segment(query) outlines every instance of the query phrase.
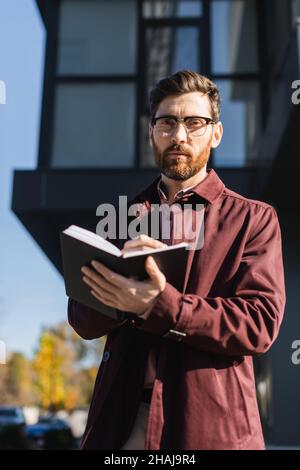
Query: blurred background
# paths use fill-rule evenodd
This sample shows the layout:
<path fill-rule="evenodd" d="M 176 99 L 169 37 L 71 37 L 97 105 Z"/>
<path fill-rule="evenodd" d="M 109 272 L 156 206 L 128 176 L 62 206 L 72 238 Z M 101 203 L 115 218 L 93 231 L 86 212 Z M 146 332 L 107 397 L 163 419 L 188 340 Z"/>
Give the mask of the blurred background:
<path fill-rule="evenodd" d="M 5 104 L 0 104 L 0 387 L 0 448 L 77 448 L 84 426 L 97 368 L 100 362 L 105 340 L 83 342 L 66 323 L 67 300 L 64 289 L 58 233 L 72 223 L 96 230 L 96 207 L 103 202 L 117 203 L 118 195 L 134 196 L 157 176 L 147 139 L 148 93 L 157 80 L 180 69 L 192 69 L 210 77 L 219 85 L 222 97 L 221 119 L 224 126 L 224 136 L 221 146 L 212 153 L 210 164 L 230 188 L 248 197 L 267 201 L 277 209 L 282 229 L 287 293 L 286 313 L 279 337 L 271 351 L 255 360 L 257 392 L 264 432 L 269 448 L 300 448 L 300 366 L 292 362 L 292 343 L 300 338 L 300 315 L 297 296 L 300 283 L 299 218 L 300 198 L 297 190 L 300 173 L 299 152 L 300 98 L 295 81 L 300 79 L 300 0 L 0 0 L 0 83 L 5 84 L 6 96 Z"/>

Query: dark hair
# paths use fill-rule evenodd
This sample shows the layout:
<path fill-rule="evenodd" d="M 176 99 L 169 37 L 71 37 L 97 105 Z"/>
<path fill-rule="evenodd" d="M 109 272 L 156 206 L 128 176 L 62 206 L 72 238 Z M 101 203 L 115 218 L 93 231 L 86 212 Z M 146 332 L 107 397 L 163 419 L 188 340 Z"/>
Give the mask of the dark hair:
<path fill-rule="evenodd" d="M 210 102 L 212 113 L 212 118 L 215 122 L 219 121 L 221 102 L 219 90 L 216 84 L 206 77 L 198 73 L 188 70 L 181 70 L 170 76 L 161 79 L 150 92 L 150 115 L 151 119 L 154 118 L 160 104 L 166 97 L 174 95 L 179 95 L 192 92 L 199 92 L 207 95 Z"/>

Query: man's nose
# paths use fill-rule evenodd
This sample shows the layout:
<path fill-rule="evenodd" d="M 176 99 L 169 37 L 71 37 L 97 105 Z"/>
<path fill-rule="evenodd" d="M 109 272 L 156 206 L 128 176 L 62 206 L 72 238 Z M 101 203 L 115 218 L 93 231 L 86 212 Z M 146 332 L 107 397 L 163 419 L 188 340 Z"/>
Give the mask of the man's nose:
<path fill-rule="evenodd" d="M 172 140 L 175 142 L 186 142 L 188 138 L 188 134 L 186 129 L 182 122 L 179 122 L 174 130 L 172 137 Z"/>

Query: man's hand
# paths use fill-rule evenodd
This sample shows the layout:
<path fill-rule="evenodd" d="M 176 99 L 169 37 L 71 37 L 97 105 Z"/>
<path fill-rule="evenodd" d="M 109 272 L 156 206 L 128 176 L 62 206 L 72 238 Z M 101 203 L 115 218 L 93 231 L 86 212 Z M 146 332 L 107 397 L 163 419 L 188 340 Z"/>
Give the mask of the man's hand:
<path fill-rule="evenodd" d="M 145 267 L 150 279 L 143 281 L 138 281 L 132 278 L 127 278 L 112 271 L 101 263 L 97 261 L 92 261 L 93 269 L 86 267 L 81 268 L 84 275 L 83 280 L 91 289 L 92 295 L 105 304 L 122 311 L 142 315 L 154 302 L 160 293 L 164 290 L 166 283 L 165 275 L 160 271 L 152 256 L 148 256 L 145 263 Z M 165 246 L 163 243 L 149 237 L 143 235 L 137 239 L 131 240 L 125 243 L 122 252 L 130 251 L 138 249 L 148 249 L 159 248 Z"/>
<path fill-rule="evenodd" d="M 134 239 L 130 240 L 129 240 L 125 243 L 123 247 L 122 252 L 123 253 L 135 250 L 141 250 L 146 251 L 150 249 L 162 248 L 167 246 L 167 245 L 158 240 L 157 240 L 146 235 L 143 234 L 138 237 Z"/>

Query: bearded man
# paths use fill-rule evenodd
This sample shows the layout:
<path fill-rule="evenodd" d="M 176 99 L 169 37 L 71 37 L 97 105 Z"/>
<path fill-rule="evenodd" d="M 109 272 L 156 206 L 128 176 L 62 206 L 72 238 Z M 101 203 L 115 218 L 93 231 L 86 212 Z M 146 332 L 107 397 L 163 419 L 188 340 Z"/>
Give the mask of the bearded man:
<path fill-rule="evenodd" d="M 193 207 L 199 203 L 204 205 L 204 241 L 200 249 L 189 250 L 187 267 L 177 266 L 178 270 L 185 269 L 185 283 L 182 292 L 169 284 L 152 257 L 148 256 L 145 266 L 150 278 L 144 281 L 122 277 L 96 261 L 82 269 L 84 282 L 90 287 L 92 295 L 100 301 L 129 315 L 118 322 L 69 298 L 68 312 L 70 325 L 86 340 L 107 335 L 106 345 L 96 382 L 87 425 L 82 442 L 82 449 L 210 450 L 215 449 L 265 449 L 256 396 L 253 357 L 268 351 L 278 334 L 284 310 L 285 296 L 280 227 L 274 208 L 266 203 L 246 198 L 227 188 L 213 169 L 207 168 L 211 150 L 220 145 L 223 129 L 220 118 L 220 95 L 217 87 L 210 79 L 191 71 L 180 71 L 157 82 L 150 96 L 149 138 L 160 175 L 152 184 L 136 197 L 135 201 L 149 207 L 155 203 Z M 123 250 L 154 248 L 183 241 L 174 238 L 174 219 L 169 239 L 154 239 L 146 235 L 125 242 Z"/>

